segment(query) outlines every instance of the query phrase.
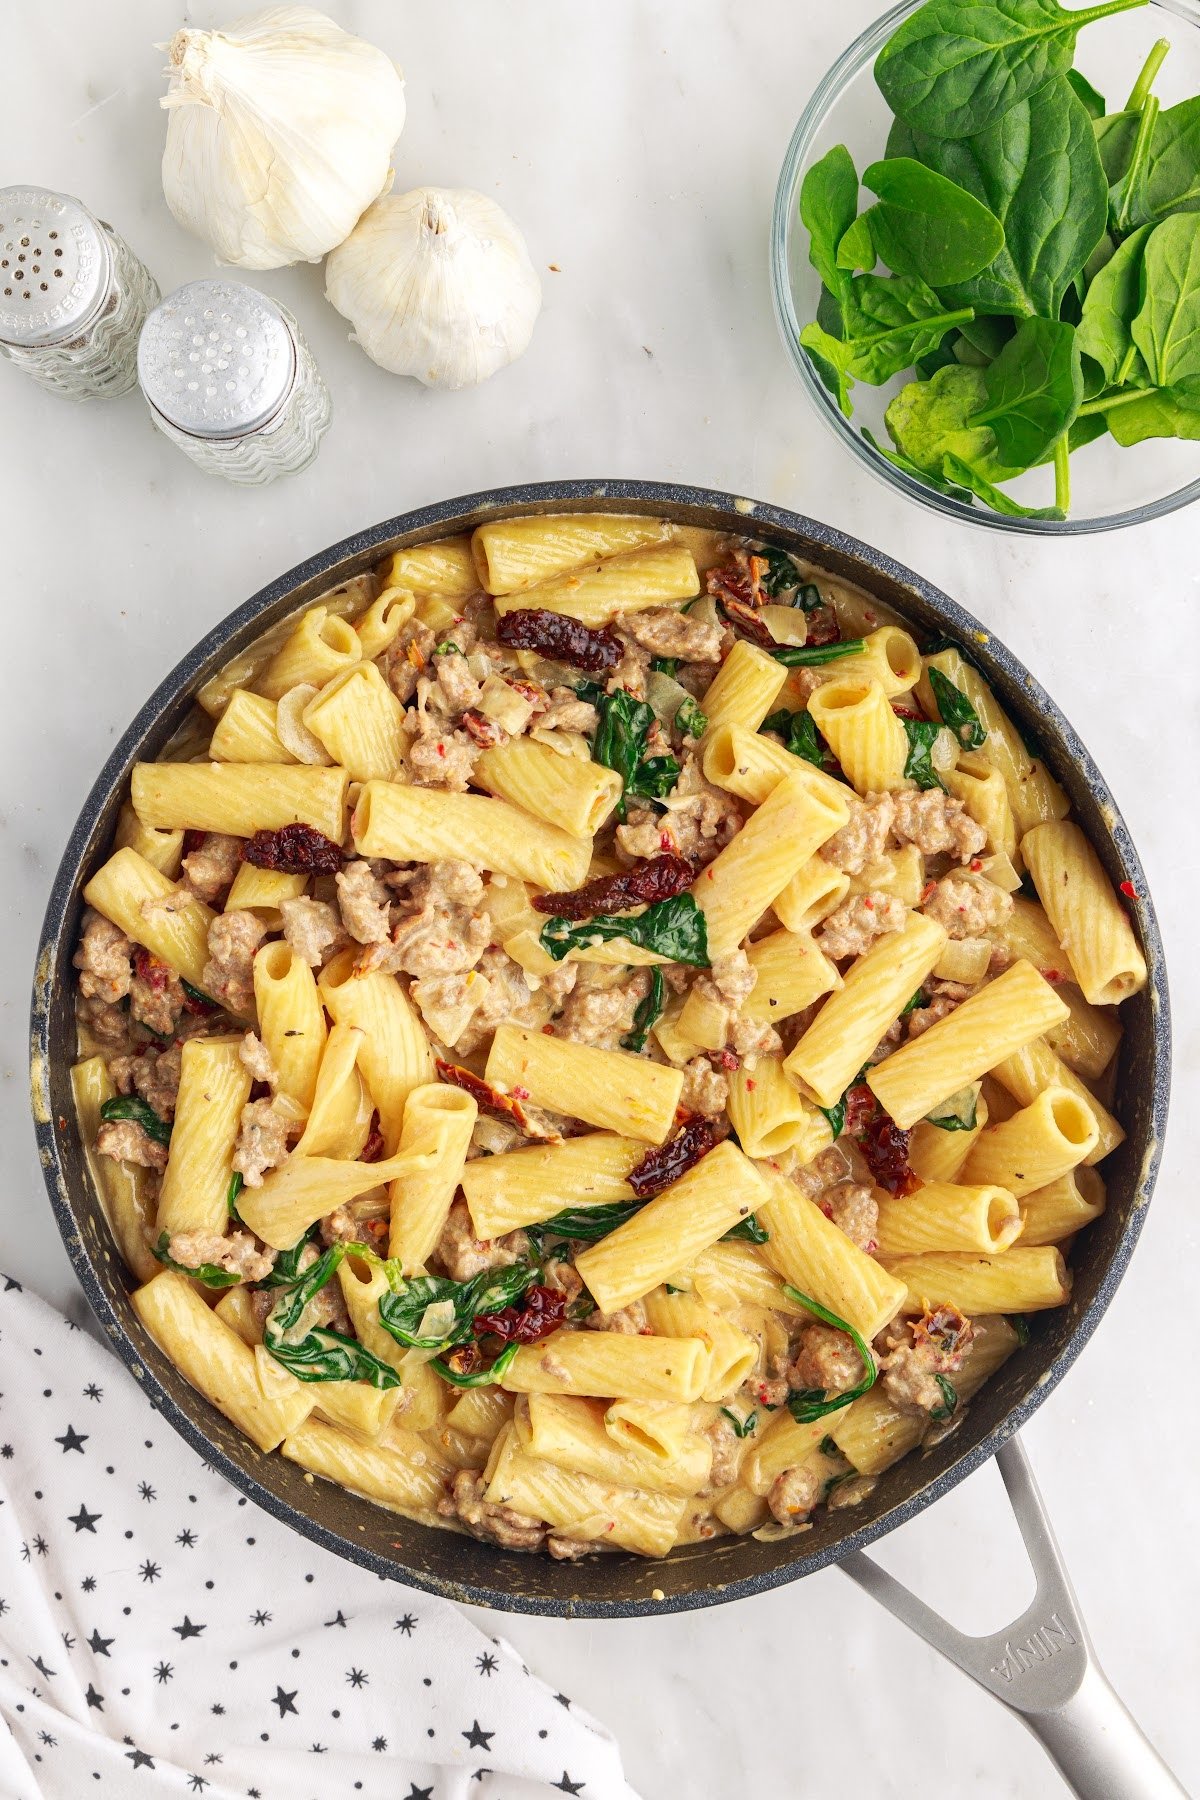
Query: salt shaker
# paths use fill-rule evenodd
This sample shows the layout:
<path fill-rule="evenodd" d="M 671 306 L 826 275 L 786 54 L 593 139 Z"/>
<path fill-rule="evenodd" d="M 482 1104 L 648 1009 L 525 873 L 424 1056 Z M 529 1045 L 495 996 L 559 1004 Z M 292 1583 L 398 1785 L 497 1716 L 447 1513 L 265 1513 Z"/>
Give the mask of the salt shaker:
<path fill-rule="evenodd" d="M 120 235 L 72 197 L 41 188 L 13 186 L 0 189 L 0 354 L 22 368 L 39 384 L 66 397 L 79 400 L 120 395 L 135 386 L 138 336 L 148 312 L 160 298 L 157 284 Z"/>
<path fill-rule="evenodd" d="M 156 427 L 203 470 L 240 484 L 257 485 L 306 467 L 314 458 L 331 414 L 330 397 L 295 319 L 278 304 L 248 285 L 216 279 L 191 282 L 166 297 L 147 318 L 138 347 L 138 378 Z"/>

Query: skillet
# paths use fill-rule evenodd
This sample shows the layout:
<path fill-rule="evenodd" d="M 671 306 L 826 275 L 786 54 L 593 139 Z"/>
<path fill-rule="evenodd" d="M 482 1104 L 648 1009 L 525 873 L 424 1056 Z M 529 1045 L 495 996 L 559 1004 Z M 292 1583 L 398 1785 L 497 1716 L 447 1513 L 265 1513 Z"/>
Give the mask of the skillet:
<path fill-rule="evenodd" d="M 1094 1796 L 1182 1793 L 1099 1673 L 1015 1434 L 1066 1372 L 1097 1326 L 1124 1273 L 1145 1218 L 1160 1160 L 1169 1096 L 1170 1020 L 1163 947 L 1141 864 L 1112 796 L 1084 744 L 1041 686 L 994 636 L 946 594 L 861 541 L 787 510 L 717 492 L 645 482 L 583 480 L 507 488 L 463 496 L 382 522 L 317 554 L 248 599 L 189 652 L 149 698 L 107 760 L 71 832 L 49 899 L 36 966 L 31 1025 L 32 1100 L 40 1157 L 55 1218 L 81 1284 L 110 1341 L 164 1417 L 196 1450 L 258 1504 L 323 1547 L 388 1578 L 453 1599 L 503 1610 L 610 1619 L 708 1606 L 762 1592 L 836 1563 L 1035 1728 L 1077 1792 Z M 1150 973 L 1147 988 L 1126 1006 L 1116 1109 L 1128 1137 L 1106 1166 L 1109 1207 L 1075 1245 L 1073 1295 L 1067 1307 L 1035 1316 L 1029 1338 L 972 1402 L 960 1426 L 933 1449 L 908 1456 L 884 1474 L 862 1506 L 824 1516 L 802 1534 L 773 1543 L 735 1536 L 682 1547 L 660 1561 L 615 1554 L 576 1564 L 520 1555 L 405 1520 L 257 1449 L 200 1396 L 149 1339 L 128 1304 L 130 1279 L 111 1240 L 74 1121 L 69 1074 L 75 1051 L 72 963 L 82 908 L 81 889 L 106 854 L 134 761 L 156 757 L 188 717 L 197 688 L 267 628 L 376 564 L 391 550 L 470 530 L 489 518 L 574 510 L 646 513 L 689 525 L 763 537 L 862 587 L 899 612 L 921 640 L 946 634 L 966 649 L 1024 733 L 1036 739 L 1114 884 L 1132 886 L 1134 918 Z M 869 1544 L 927 1507 L 996 1454 L 1039 1575 L 1038 1595 L 1026 1616 L 992 1639 L 965 1639 L 945 1625 L 862 1554 Z"/>

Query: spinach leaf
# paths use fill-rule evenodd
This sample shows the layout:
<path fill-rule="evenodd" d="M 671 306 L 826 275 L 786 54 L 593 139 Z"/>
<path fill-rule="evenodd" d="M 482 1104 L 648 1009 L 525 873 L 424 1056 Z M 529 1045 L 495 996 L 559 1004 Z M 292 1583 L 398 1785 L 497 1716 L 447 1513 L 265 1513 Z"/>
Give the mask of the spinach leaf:
<path fill-rule="evenodd" d="M 801 330 L 799 340 L 822 383 L 835 398 L 840 410 L 848 419 L 854 410 L 850 396 L 854 382 L 849 370 L 850 353 L 842 340 L 829 333 L 823 326 L 815 322 L 805 325 Z"/>
<path fill-rule="evenodd" d="M 458 1388 L 469 1389 L 493 1384 L 499 1381 L 515 1358 L 520 1346 L 519 1341 L 507 1344 L 490 1366 L 462 1374 L 440 1358 L 432 1359 L 431 1366 L 444 1381 Z"/>
<path fill-rule="evenodd" d="M 947 453 L 943 458 L 943 473 L 947 481 L 959 484 L 967 488 L 994 511 L 1008 517 L 1054 520 L 1062 520 L 1066 515 L 1064 506 L 1032 507 L 1019 503 L 993 484 L 978 468 L 952 453 Z"/>
<path fill-rule="evenodd" d="M 850 392 L 856 379 L 880 386 L 938 345 L 949 330 L 972 319 L 971 308 L 947 309 L 932 290 L 915 278 L 904 276 L 882 277 L 866 275 L 847 282 L 842 301 L 842 333 L 836 337 L 818 322 L 804 326 L 799 338 L 826 386 L 837 396 L 840 408 L 848 417 L 851 411 Z"/>
<path fill-rule="evenodd" d="M 1118 444 L 1127 447 L 1152 438 L 1200 439 L 1200 398 L 1193 389 L 1124 390 L 1114 397 L 1104 416 L 1107 427 Z"/>
<path fill-rule="evenodd" d="M 854 222 L 858 209 L 858 179 L 852 158 L 844 145 L 836 145 L 807 171 L 802 184 L 799 202 L 800 217 L 809 234 L 809 257 L 827 289 L 837 296 L 846 284 L 846 277 L 837 264 L 837 253 L 842 237 Z"/>
<path fill-rule="evenodd" d="M 914 780 L 920 789 L 940 788 L 945 787 L 932 765 L 931 756 L 932 747 L 942 727 L 938 722 L 901 718 L 908 741 L 908 751 L 904 773 L 906 777 Z"/>
<path fill-rule="evenodd" d="M 935 1374 L 934 1378 L 942 1394 L 942 1404 L 930 1411 L 931 1420 L 939 1422 L 949 1419 L 957 1409 L 959 1403 L 956 1389 L 947 1377 L 941 1374 Z"/>
<path fill-rule="evenodd" d="M 825 761 L 825 748 L 820 738 L 813 717 L 805 710 L 790 712 L 785 708 L 769 715 L 760 730 L 776 732 L 782 737 L 789 752 L 822 769 Z"/>
<path fill-rule="evenodd" d="M 1160 220 L 1171 214 L 1200 210 L 1200 95 L 1161 112 L 1155 126 L 1144 187 L 1140 197 L 1142 210 L 1149 219 Z"/>
<path fill-rule="evenodd" d="M 1117 385 L 1132 380 L 1148 384 L 1148 372 L 1131 336 L 1132 323 L 1141 306 L 1143 297 L 1144 249 L 1152 227 L 1147 225 L 1138 229 L 1118 246 L 1110 259 L 1094 277 L 1085 296 L 1077 338 L 1078 350 L 1098 364 L 1108 382 Z"/>
<path fill-rule="evenodd" d="M 172 1132 L 172 1126 L 160 1118 L 143 1098 L 136 1096 L 116 1096 L 102 1103 L 99 1115 L 104 1122 L 130 1121 L 140 1126 L 147 1136 L 162 1145 L 169 1145 Z"/>
<path fill-rule="evenodd" d="M 1090 82 L 1078 71 L 1072 68 L 1066 71 L 1065 78 L 1093 121 L 1101 119 L 1107 113 L 1107 107 L 1104 99 Z"/>
<path fill-rule="evenodd" d="M 860 1356 L 863 1369 L 862 1379 L 851 1390 L 831 1396 L 822 1390 L 798 1390 L 789 1394 L 787 1405 L 797 1423 L 810 1422 L 849 1405 L 872 1387 L 878 1375 L 878 1369 L 868 1346 L 854 1326 L 790 1285 L 784 1285 L 783 1292 L 789 1299 L 803 1307 L 823 1323 L 848 1334 Z"/>
<path fill-rule="evenodd" d="M 926 4 L 904 21 L 884 46 L 875 64 L 875 79 L 893 112 L 915 126 L 941 138 L 968 137 L 988 127 L 1019 102 L 1037 93 L 1052 77 L 1065 75 L 1072 63 L 1078 30 L 1090 21 L 1143 4 L 1145 0 L 1115 0 L 1070 12 L 1051 0 L 926 0 Z"/>
<path fill-rule="evenodd" d="M 707 728 L 707 716 L 700 707 L 695 698 L 689 695 L 680 705 L 675 716 L 675 727 L 681 734 L 699 738 Z"/>
<path fill-rule="evenodd" d="M 941 474 L 923 468 L 902 452 L 895 449 L 889 449 L 879 443 L 868 429 L 863 427 L 860 432 L 880 457 L 910 477 L 965 504 L 973 504 L 974 496 L 970 490 L 942 478 Z"/>
<path fill-rule="evenodd" d="M 624 1049 L 639 1053 L 644 1049 L 651 1028 L 662 1015 L 665 1005 L 665 983 L 661 967 L 655 965 L 651 970 L 651 984 L 647 994 L 635 1009 L 632 1031 L 621 1039 Z"/>
<path fill-rule="evenodd" d="M 661 798 L 669 793 L 679 775 L 679 764 L 673 756 L 662 755 L 644 760 L 649 732 L 656 721 L 654 711 L 646 702 L 638 701 L 627 689 L 618 688 L 610 694 L 602 694 L 594 701 L 600 716 L 592 747 L 593 760 L 621 774 L 624 790 L 616 808 L 616 816 L 623 821 L 626 816 L 626 795 Z"/>
<path fill-rule="evenodd" d="M 526 1233 L 538 1254 L 542 1255 L 545 1239 L 557 1237 L 586 1242 L 597 1242 L 638 1214 L 645 1202 L 638 1200 L 587 1207 L 568 1208 L 537 1224 L 526 1227 Z"/>
<path fill-rule="evenodd" d="M 928 1005 L 928 997 L 923 987 L 916 990 L 900 1012 L 899 1016 L 902 1020 L 907 1017 L 917 1009 Z"/>
<path fill-rule="evenodd" d="M 727 1230 L 720 1241 L 744 1241 L 759 1245 L 769 1242 L 770 1236 L 768 1231 L 752 1214 Z"/>
<path fill-rule="evenodd" d="M 985 405 L 968 420 L 971 426 L 990 425 L 995 436 L 998 456 L 1007 464 L 1018 469 L 1034 465 L 1071 426 L 1083 398 L 1083 382 L 1074 326 L 1049 319 L 1026 319 L 984 373 Z"/>
<path fill-rule="evenodd" d="M 800 588 L 802 579 L 791 556 L 783 550 L 768 546 L 754 553 L 767 562 L 767 569 L 760 579 L 761 588 L 774 599 Z"/>
<path fill-rule="evenodd" d="M 219 1265 L 206 1262 L 195 1265 L 186 1265 L 172 1258 L 169 1252 L 170 1234 L 164 1229 L 153 1247 L 153 1255 L 166 1267 L 189 1276 L 214 1289 L 226 1289 L 241 1282 L 242 1276 Z"/>
<path fill-rule="evenodd" d="M 1152 386 L 1168 388 L 1200 379 L 1200 215 L 1178 214 L 1155 226 L 1144 246 L 1144 300 L 1131 325 L 1131 337 L 1144 359 Z"/>
<path fill-rule="evenodd" d="M 889 155 L 909 155 L 955 182 L 986 205 L 1004 226 L 1004 245 L 990 265 L 971 278 L 942 290 L 944 304 L 973 306 L 977 313 L 1057 318 L 1065 294 L 1103 236 L 1108 218 L 1108 183 L 1094 129 L 1085 108 L 1065 82 L 1055 78 L 1032 99 L 1021 101 L 989 128 L 967 139 L 939 139 L 896 122 L 888 141 Z"/>
<path fill-rule="evenodd" d="M 277 1253 L 270 1273 L 254 1284 L 257 1289 L 266 1289 L 289 1286 L 299 1280 L 301 1275 L 300 1261 L 303 1253 L 309 1244 L 315 1244 L 319 1238 L 319 1227 L 315 1225 L 289 1249 Z"/>
<path fill-rule="evenodd" d="M 577 923 L 560 917 L 550 918 L 540 932 L 540 942 L 555 960 L 562 960 L 572 948 L 584 948 L 597 942 L 622 939 L 667 957 L 672 961 L 698 967 L 710 967 L 706 919 L 690 893 L 653 904 L 639 915 L 600 915 Z"/>
<path fill-rule="evenodd" d="M 238 1211 L 237 1202 L 243 1186 L 243 1178 L 241 1174 L 235 1171 L 231 1177 L 226 1197 L 227 1216 L 241 1223 L 240 1215 Z"/>
<path fill-rule="evenodd" d="M 775 648 L 769 653 L 779 662 L 788 667 L 809 667 L 822 666 L 844 657 L 862 653 L 865 648 L 865 640 L 860 638 L 840 640 L 829 644 Z"/>
<path fill-rule="evenodd" d="M 872 163 L 863 174 L 863 184 L 879 197 L 879 203 L 868 210 L 870 237 L 881 259 L 895 274 L 918 278 L 933 288 L 966 280 L 988 266 L 1003 247 L 1004 235 L 1000 222 L 985 204 L 944 175 L 911 158 L 899 156 Z"/>
<path fill-rule="evenodd" d="M 944 1130 L 952 1132 L 971 1130 L 975 1129 L 977 1114 L 978 1088 L 969 1086 L 951 1096 L 926 1115 L 926 1121 Z"/>
<path fill-rule="evenodd" d="M 1109 210 L 1113 231 L 1118 237 L 1146 218 L 1145 196 L 1152 149 L 1152 143 L 1161 103 L 1151 95 L 1145 102 L 1138 116 L 1130 150 L 1120 176 L 1110 184 Z"/>
<path fill-rule="evenodd" d="M 753 1433 L 756 1428 L 758 1416 L 757 1411 L 753 1411 L 744 1417 L 740 1417 L 727 1407 L 722 1407 L 718 1410 L 729 1422 L 736 1436 L 740 1439 L 744 1439 Z"/>
<path fill-rule="evenodd" d="M 967 749 L 979 749 L 987 739 L 987 733 L 971 701 L 941 670 L 931 665 L 927 669 L 930 685 L 942 722 L 952 730 Z"/>
<path fill-rule="evenodd" d="M 361 1380 L 380 1390 L 400 1386 L 398 1373 L 364 1347 L 357 1339 L 325 1327 L 313 1327 L 297 1339 L 289 1337 L 299 1325 L 306 1306 L 334 1274 L 351 1246 L 340 1243 L 331 1247 L 281 1295 L 265 1322 L 263 1344 L 272 1357 L 301 1381 Z"/>
<path fill-rule="evenodd" d="M 381 1324 L 398 1343 L 406 1347 L 443 1350 L 472 1341 L 474 1319 L 480 1314 L 498 1312 L 515 1303 L 534 1279 L 537 1271 L 530 1263 L 518 1263 L 497 1269 L 486 1270 L 465 1283 L 438 1276 L 420 1276 L 407 1279 L 401 1290 L 381 1297 L 378 1310 Z M 421 1329 L 428 1307 L 448 1303 L 447 1323 L 435 1333 L 422 1335 Z"/>
<path fill-rule="evenodd" d="M 838 248 L 837 257 L 838 267 L 846 271 L 873 271 L 879 258 L 871 228 L 871 208 L 867 213 L 860 215 L 844 234 Z"/>
<path fill-rule="evenodd" d="M 968 421 L 986 403 L 987 391 L 983 371 L 954 364 L 937 372 L 929 381 L 910 383 L 890 402 L 884 418 L 896 449 L 923 472 L 943 477 L 943 458 L 951 453 L 988 479 L 1008 480 L 1016 471 L 1001 465 L 991 427 L 970 425 Z M 970 487 L 958 477 L 946 477 Z"/>

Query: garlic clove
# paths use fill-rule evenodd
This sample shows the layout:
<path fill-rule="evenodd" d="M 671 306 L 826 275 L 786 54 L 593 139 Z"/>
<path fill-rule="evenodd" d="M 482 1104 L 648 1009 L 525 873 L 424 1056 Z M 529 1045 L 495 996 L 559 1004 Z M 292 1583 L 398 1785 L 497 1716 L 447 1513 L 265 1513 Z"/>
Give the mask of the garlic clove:
<path fill-rule="evenodd" d="M 480 383 L 520 355 L 528 345 L 541 305 L 541 287 L 520 231 L 494 201 L 472 190 L 422 188 L 379 199 L 366 211 L 346 241 L 330 254 L 326 267 L 326 297 L 354 326 L 352 337 L 378 365 L 392 372 L 413 376 L 427 385 L 455 389 Z"/>
<path fill-rule="evenodd" d="M 365 208 L 391 184 L 390 157 L 406 118 L 403 74 L 381 50 L 346 32 L 319 11 L 305 6 L 281 6 L 253 15 L 221 31 L 181 28 L 169 45 L 169 90 L 160 103 L 170 112 L 162 169 L 164 196 L 179 224 L 211 243 L 220 261 L 256 270 L 319 259 L 349 234 Z"/>

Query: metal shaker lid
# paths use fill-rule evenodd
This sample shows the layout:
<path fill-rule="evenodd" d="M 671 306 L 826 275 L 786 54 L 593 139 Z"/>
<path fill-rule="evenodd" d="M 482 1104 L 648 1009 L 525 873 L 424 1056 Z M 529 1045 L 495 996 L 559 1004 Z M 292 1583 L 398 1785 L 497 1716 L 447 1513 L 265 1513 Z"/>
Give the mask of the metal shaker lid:
<path fill-rule="evenodd" d="M 214 279 L 191 282 L 169 294 L 148 316 L 138 343 L 138 374 L 142 391 L 153 408 L 178 429 L 197 437 L 221 439 L 244 436 L 266 423 L 280 409 L 293 384 L 296 366 L 295 340 L 279 308 L 263 294 L 241 283 Z"/>
<path fill-rule="evenodd" d="M 40 188 L 13 186 L 0 189 L 0 342 L 23 349 L 53 345 L 76 335 L 98 310 L 110 287 L 112 260 L 108 238 L 96 219 L 71 197 Z"/>

